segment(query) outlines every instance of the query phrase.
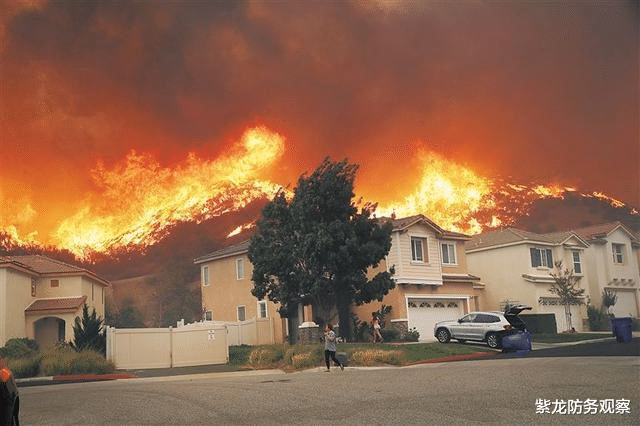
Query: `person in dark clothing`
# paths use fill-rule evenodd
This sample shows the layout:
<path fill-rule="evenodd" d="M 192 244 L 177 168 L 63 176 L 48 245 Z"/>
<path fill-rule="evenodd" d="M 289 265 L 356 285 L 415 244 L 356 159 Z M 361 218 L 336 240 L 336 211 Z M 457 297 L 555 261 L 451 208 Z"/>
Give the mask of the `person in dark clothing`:
<path fill-rule="evenodd" d="M 336 357 L 336 337 L 335 333 L 331 324 L 326 324 L 324 333 L 325 355 L 325 360 L 327 368 L 326 371 L 329 372 L 330 370 L 330 360 L 333 360 L 335 364 L 341 368 L 341 370 L 344 370 L 344 367 Z"/>

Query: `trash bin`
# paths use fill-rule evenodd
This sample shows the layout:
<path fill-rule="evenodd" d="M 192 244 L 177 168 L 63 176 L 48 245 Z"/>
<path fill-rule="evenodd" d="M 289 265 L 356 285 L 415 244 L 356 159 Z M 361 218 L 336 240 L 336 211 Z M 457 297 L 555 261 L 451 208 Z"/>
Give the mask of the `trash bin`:
<path fill-rule="evenodd" d="M 611 318 L 612 331 L 617 343 L 631 343 L 632 339 L 632 319 L 629 317 L 624 317 L 620 318 Z"/>
<path fill-rule="evenodd" d="M 529 353 L 532 349 L 532 333 L 528 331 L 523 331 L 519 330 L 514 332 L 507 334 L 502 337 L 502 348 L 503 352 L 515 352 L 519 354 L 519 355 Z"/>
<path fill-rule="evenodd" d="M 336 354 L 336 358 L 339 360 L 342 365 L 346 366 L 348 363 L 348 356 L 346 352 L 337 352 Z"/>

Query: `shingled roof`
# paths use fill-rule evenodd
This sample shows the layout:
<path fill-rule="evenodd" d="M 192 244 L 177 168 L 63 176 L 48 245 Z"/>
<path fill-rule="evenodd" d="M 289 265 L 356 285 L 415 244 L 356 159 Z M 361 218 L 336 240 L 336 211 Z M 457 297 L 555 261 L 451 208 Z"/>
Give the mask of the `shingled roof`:
<path fill-rule="evenodd" d="M 250 240 L 245 240 L 245 241 L 232 245 L 223 248 L 206 255 L 199 257 L 194 260 L 194 263 L 198 264 L 235 255 L 243 254 L 247 252 L 250 244 Z"/>
<path fill-rule="evenodd" d="M 604 238 L 614 231 L 619 228 L 623 229 L 630 237 L 630 238 L 636 242 L 640 242 L 638 239 L 638 235 L 635 234 L 629 230 L 620 222 L 616 221 L 617 222 L 604 223 L 576 229 L 575 232 L 582 236 L 585 240 L 589 241 Z"/>
<path fill-rule="evenodd" d="M 586 241 L 574 232 L 570 231 L 544 234 L 539 234 L 514 228 L 507 228 L 480 234 L 473 236 L 465 245 L 466 250 L 469 251 L 498 246 L 517 244 L 521 242 L 529 242 L 553 245 L 560 245 L 573 236 L 587 245 Z"/>

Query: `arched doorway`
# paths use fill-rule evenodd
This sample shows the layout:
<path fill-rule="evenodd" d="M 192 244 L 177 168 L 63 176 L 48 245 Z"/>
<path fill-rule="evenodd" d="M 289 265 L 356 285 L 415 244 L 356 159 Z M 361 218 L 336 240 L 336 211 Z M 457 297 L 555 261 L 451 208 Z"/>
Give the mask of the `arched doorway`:
<path fill-rule="evenodd" d="M 34 323 L 34 329 L 35 339 L 41 348 L 53 346 L 60 341 L 64 341 L 65 337 L 65 327 L 66 325 L 64 320 L 56 317 L 47 317 L 40 319 Z"/>

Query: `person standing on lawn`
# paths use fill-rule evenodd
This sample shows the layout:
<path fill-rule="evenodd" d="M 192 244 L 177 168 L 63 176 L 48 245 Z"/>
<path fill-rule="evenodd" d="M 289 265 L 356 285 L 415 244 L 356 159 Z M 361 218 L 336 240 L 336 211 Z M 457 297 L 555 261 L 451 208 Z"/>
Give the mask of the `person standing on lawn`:
<path fill-rule="evenodd" d="M 330 370 L 330 360 L 333 360 L 335 364 L 341 368 L 341 370 L 344 370 L 344 367 L 336 357 L 336 337 L 335 333 L 331 324 L 327 323 L 325 327 L 324 334 L 325 356 L 326 367 L 327 367 L 326 371 L 329 372 Z"/>
<path fill-rule="evenodd" d="M 373 312 L 372 315 L 373 338 L 373 343 L 378 343 L 378 339 L 383 344 L 383 340 L 380 329 L 380 324 L 376 312 Z"/>

